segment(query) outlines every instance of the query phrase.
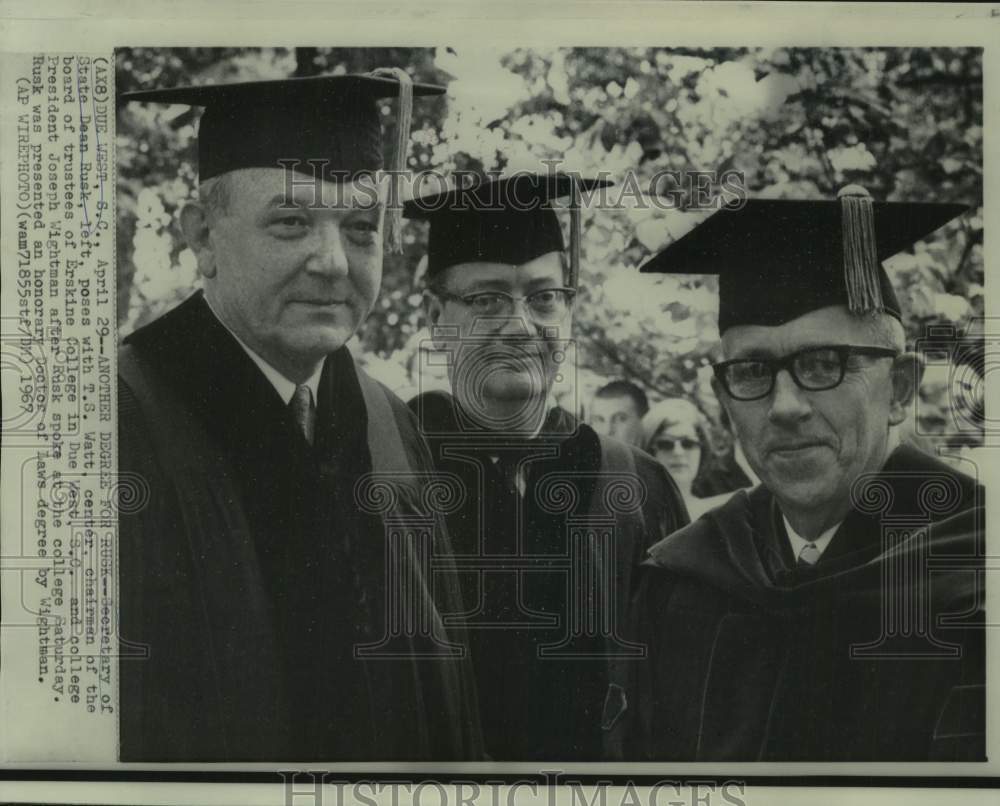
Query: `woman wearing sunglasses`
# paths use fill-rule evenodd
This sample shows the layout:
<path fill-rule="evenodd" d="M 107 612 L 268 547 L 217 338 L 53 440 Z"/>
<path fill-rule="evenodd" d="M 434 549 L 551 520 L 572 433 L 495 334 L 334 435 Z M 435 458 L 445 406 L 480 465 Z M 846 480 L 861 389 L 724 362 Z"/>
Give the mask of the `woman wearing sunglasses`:
<path fill-rule="evenodd" d="M 693 520 L 710 508 L 722 502 L 729 494 L 703 496 L 705 492 L 697 482 L 704 473 L 704 466 L 710 454 L 703 417 L 693 404 L 681 398 L 669 398 L 654 405 L 642 419 L 643 448 L 666 469 L 680 488 L 690 515 Z"/>

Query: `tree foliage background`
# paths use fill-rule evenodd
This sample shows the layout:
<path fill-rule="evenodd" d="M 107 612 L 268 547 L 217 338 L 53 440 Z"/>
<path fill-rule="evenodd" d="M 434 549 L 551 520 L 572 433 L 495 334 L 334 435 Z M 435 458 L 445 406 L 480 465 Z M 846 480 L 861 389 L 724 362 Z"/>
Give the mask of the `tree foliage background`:
<path fill-rule="evenodd" d="M 588 175 L 605 169 L 621 183 L 633 171 L 642 189 L 661 171 L 740 171 L 749 196 L 832 199 L 841 185 L 858 181 L 878 200 L 964 202 L 971 212 L 887 264 L 905 308 L 908 339 L 916 341 L 932 326 L 950 326 L 960 333 L 983 314 L 982 205 L 982 53 L 974 48 L 779 49 L 713 48 L 636 49 L 599 48 L 491 50 L 478 46 L 450 48 L 128 49 L 118 53 L 118 90 L 365 71 L 381 66 L 404 66 L 416 80 L 447 84 L 447 96 L 415 103 L 411 170 L 543 170 L 541 160 L 561 160 L 561 167 Z M 578 405 L 601 378 L 627 377 L 646 387 L 653 397 L 691 398 L 716 425 L 719 407 L 706 381 L 717 344 L 715 279 L 637 275 L 638 265 L 695 223 L 683 184 L 680 209 L 666 211 L 653 208 L 584 212 L 582 289 L 575 320 Z M 185 298 L 198 284 L 194 260 L 175 227 L 179 210 L 196 193 L 196 110 L 130 103 L 120 109 L 117 146 L 119 331 L 126 334 Z M 407 369 L 423 324 L 418 280 L 426 237 L 420 225 L 407 224 L 404 255 L 386 256 L 382 295 L 360 336 L 360 352 L 372 372 L 395 387 L 410 384 Z M 932 366 L 920 394 L 921 431 L 954 432 L 952 367 Z M 394 107 L 385 104 L 385 123 L 393 125 Z"/>

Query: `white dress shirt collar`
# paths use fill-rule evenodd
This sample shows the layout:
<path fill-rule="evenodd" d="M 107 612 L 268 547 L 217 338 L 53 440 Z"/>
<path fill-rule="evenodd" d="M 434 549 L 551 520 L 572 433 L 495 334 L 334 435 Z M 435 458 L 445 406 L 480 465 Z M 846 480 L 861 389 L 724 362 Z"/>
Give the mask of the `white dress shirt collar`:
<path fill-rule="evenodd" d="M 782 515 L 785 528 L 790 542 L 793 555 L 797 561 L 803 549 L 811 543 L 816 546 L 820 557 L 829 544 L 834 534 L 841 524 L 841 522 L 835 524 L 823 532 L 814 540 L 809 540 L 799 535 L 793 528 L 785 516 Z"/>
<path fill-rule="evenodd" d="M 205 297 L 206 303 L 215 317 L 237 342 L 276 390 L 285 405 L 289 404 L 298 386 L 284 376 L 249 347 L 234 333 L 218 315 Z M 314 404 L 318 404 L 318 388 L 323 366 L 322 362 L 316 371 L 305 383 L 310 389 Z"/>

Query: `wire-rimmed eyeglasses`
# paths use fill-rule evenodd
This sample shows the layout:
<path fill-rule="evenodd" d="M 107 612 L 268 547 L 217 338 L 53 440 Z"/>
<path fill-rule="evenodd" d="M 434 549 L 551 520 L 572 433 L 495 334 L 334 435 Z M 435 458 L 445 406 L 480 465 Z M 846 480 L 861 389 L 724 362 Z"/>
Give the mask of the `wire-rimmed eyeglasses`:
<path fill-rule="evenodd" d="M 465 294 L 455 294 L 441 290 L 433 292 L 439 297 L 459 302 L 472 311 L 476 316 L 491 317 L 514 316 L 517 301 L 523 301 L 527 312 L 533 321 L 545 324 L 557 324 L 563 321 L 571 308 L 576 295 L 576 289 L 564 287 L 552 287 L 538 290 L 524 296 L 517 296 L 501 291 L 484 291 Z"/>

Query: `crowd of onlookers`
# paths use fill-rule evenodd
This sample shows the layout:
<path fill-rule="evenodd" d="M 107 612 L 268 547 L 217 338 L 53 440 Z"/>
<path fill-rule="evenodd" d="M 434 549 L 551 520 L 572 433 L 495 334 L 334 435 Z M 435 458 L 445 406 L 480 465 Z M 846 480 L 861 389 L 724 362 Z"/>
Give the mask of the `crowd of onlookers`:
<path fill-rule="evenodd" d="M 758 480 L 744 458 L 735 440 L 729 440 L 727 447 L 720 452 L 714 449 L 708 435 L 708 419 L 691 401 L 681 398 L 667 398 L 651 405 L 644 390 L 632 381 L 618 379 L 603 385 L 595 392 L 587 412 L 587 421 L 598 433 L 632 444 L 648 453 L 668 471 L 680 489 L 691 516 L 696 517 L 722 501 L 731 492 L 755 484 Z"/>

